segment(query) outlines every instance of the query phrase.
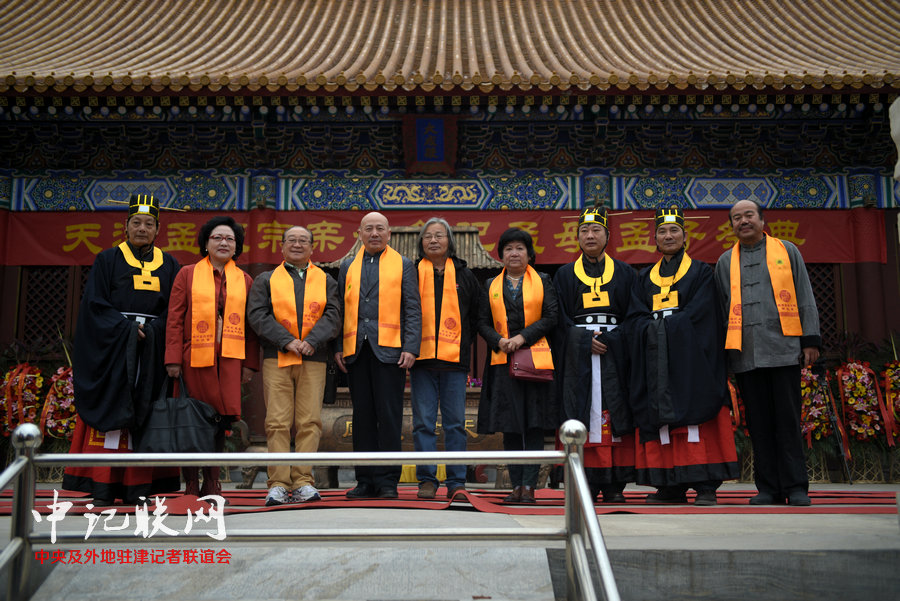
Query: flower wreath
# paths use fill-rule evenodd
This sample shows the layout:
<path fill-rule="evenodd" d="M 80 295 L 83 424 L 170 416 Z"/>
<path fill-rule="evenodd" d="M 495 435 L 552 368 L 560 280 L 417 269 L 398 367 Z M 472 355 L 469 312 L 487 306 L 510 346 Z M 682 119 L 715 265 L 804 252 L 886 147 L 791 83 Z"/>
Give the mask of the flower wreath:
<path fill-rule="evenodd" d="M 885 397 L 884 399 L 886 419 L 892 421 L 891 428 L 894 441 L 900 440 L 900 361 L 895 360 L 885 364 L 885 369 L 882 373 L 884 380 L 884 389 Z"/>
<path fill-rule="evenodd" d="M 4 437 L 9 437 L 11 433 L 20 423 L 35 423 L 40 407 L 40 396 L 44 381 L 41 371 L 37 366 L 32 366 L 26 362 L 15 366 L 9 369 L 4 376 L 0 393 L 0 432 Z"/>
<path fill-rule="evenodd" d="M 840 392 L 848 430 L 848 434 L 860 441 L 864 441 L 876 439 L 879 432 L 885 432 L 886 415 L 875 375 L 868 363 L 851 359 L 837 370 L 840 386 Z M 893 446 L 893 431 L 888 436 L 888 445 Z"/>
<path fill-rule="evenodd" d="M 812 441 L 825 439 L 833 435 L 833 427 L 830 419 L 828 401 L 825 390 L 811 369 L 804 367 L 801 371 L 801 415 L 802 433 L 806 439 L 808 447 L 812 449 Z M 831 376 L 826 372 L 824 378 L 827 386 Z"/>
<path fill-rule="evenodd" d="M 45 400 L 40 421 L 42 431 L 56 438 L 70 440 L 74 431 L 76 419 L 76 411 L 74 403 L 74 393 L 72 367 L 60 367 L 51 378 L 50 388 Z"/>

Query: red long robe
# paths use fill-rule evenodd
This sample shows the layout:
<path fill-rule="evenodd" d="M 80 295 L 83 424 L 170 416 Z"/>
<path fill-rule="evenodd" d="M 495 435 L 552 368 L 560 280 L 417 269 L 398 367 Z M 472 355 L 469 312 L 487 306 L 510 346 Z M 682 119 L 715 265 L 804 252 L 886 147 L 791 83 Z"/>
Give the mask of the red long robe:
<path fill-rule="evenodd" d="M 165 364 L 180 364 L 189 395 L 213 406 L 220 415 L 239 416 L 241 412 L 241 367 L 248 367 L 255 370 L 259 369 L 259 347 L 255 332 L 245 323 L 245 360 L 221 357 L 221 342 L 216 343 L 214 366 L 198 368 L 191 367 L 191 331 L 190 327 L 192 303 L 191 286 L 195 264 L 182 267 L 175 279 L 170 298 L 166 334 Z M 224 280 L 219 271 L 213 270 L 218 313 L 223 311 L 227 290 L 222 291 Z M 245 273 L 245 282 L 248 293 L 253 279 Z"/>

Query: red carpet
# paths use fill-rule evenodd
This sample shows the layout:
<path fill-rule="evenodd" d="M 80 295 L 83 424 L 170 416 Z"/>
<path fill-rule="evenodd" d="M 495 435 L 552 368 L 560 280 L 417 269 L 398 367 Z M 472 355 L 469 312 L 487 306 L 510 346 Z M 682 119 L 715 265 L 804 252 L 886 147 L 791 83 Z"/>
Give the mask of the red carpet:
<path fill-rule="evenodd" d="M 537 504 L 531 505 L 502 504 L 502 500 L 509 492 L 482 489 L 470 490 L 458 494 L 452 502 L 444 497 L 445 489 L 440 488 L 436 500 L 421 500 L 416 498 L 417 487 L 400 486 L 398 499 L 347 500 L 344 490 L 321 490 L 322 500 L 317 502 L 269 507 L 264 506 L 265 491 L 261 489 L 223 491 L 227 500 L 226 515 L 256 512 L 272 512 L 330 508 L 355 508 L 372 507 L 433 510 L 452 509 L 516 515 L 560 515 L 564 513 L 562 490 L 542 489 L 536 491 Z M 597 514 L 661 514 L 680 515 L 703 514 L 892 514 L 897 512 L 896 493 L 891 491 L 873 491 L 821 490 L 811 491 L 812 507 L 771 506 L 750 506 L 747 500 L 756 493 L 756 490 L 725 490 L 718 493 L 718 506 L 697 508 L 693 505 L 648 505 L 644 503 L 645 492 L 626 492 L 627 503 L 621 504 L 595 504 Z M 209 505 L 176 492 L 165 496 L 166 514 L 185 515 L 188 509 L 196 513 L 200 508 L 207 509 Z M 66 513 L 78 516 L 88 511 L 85 506 L 91 500 L 81 493 L 60 492 L 59 501 L 73 503 Z M 50 514 L 53 497 L 53 490 L 40 490 L 36 492 L 35 507 L 40 514 Z M 0 491 L 0 515 L 10 515 L 12 505 L 11 490 Z M 117 513 L 134 513 L 134 507 L 115 506 Z M 93 508 L 92 512 L 97 513 L 107 508 Z"/>

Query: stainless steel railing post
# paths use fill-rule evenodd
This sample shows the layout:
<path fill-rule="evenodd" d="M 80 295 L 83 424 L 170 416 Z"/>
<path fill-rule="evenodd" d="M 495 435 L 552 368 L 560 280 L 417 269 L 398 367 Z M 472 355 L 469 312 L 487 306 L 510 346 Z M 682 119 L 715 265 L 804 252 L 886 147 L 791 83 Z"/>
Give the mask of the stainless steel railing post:
<path fill-rule="evenodd" d="M 579 495 L 575 484 L 576 479 L 572 471 L 572 463 L 568 458 L 573 455 L 583 459 L 583 446 L 587 438 L 587 431 L 584 425 L 576 420 L 568 420 L 559 428 L 559 437 L 564 446 L 566 457 L 564 471 L 565 493 L 565 529 L 567 534 L 565 551 L 567 582 L 567 601 L 577 601 L 585 598 L 584 582 L 579 578 L 578 561 L 579 547 L 583 547 L 585 541 L 582 513 L 579 509 Z M 587 586 L 592 589 L 592 583 L 589 579 Z"/>
<path fill-rule="evenodd" d="M 12 441 L 17 457 L 26 459 L 27 464 L 18 478 L 19 480 L 14 492 L 11 527 L 11 541 L 21 541 L 21 546 L 8 572 L 7 587 L 7 599 L 14 601 L 27 598 L 32 557 L 31 545 L 29 539 L 32 527 L 32 513 L 35 491 L 36 469 L 33 461 L 36 449 L 41 445 L 42 437 L 39 429 L 35 424 L 27 423 L 17 426 L 12 435 Z"/>

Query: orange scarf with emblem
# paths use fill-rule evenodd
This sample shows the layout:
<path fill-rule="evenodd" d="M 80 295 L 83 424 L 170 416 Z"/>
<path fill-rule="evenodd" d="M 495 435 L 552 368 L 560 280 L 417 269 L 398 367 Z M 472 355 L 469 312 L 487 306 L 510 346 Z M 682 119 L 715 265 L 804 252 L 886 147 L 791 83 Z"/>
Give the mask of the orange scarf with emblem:
<path fill-rule="evenodd" d="M 403 268 L 403 257 L 395 250 L 387 245 L 379 258 L 379 286 L 378 345 L 384 347 L 401 348 L 401 326 L 400 322 Z M 361 276 L 364 248 L 360 249 L 349 267 L 346 276 L 344 295 L 343 345 L 345 357 L 356 353 Z"/>
<path fill-rule="evenodd" d="M 220 325 L 221 323 L 221 357 L 245 359 L 245 316 L 247 291 L 243 272 L 232 259 L 224 266 L 224 283 L 226 294 L 224 317 L 217 316 L 217 301 L 213 266 L 207 256 L 196 264 L 193 273 L 191 285 L 191 368 L 215 366 L 215 349 Z"/>
<path fill-rule="evenodd" d="M 782 329 L 784 336 L 801 336 L 803 332 L 799 314 L 790 260 L 784 243 L 779 239 L 766 235 L 766 263 L 774 294 L 774 298 Z M 730 264 L 730 301 L 725 349 L 740 350 L 742 346 L 742 319 L 740 257 L 740 242 L 733 247 Z"/>
<path fill-rule="evenodd" d="M 522 291 L 525 323 L 526 327 L 540 319 L 544 294 L 543 284 L 539 275 L 532 267 L 528 266 L 522 282 Z M 492 281 L 489 291 L 490 306 L 495 329 L 503 338 L 509 338 L 507 314 L 503 297 L 503 290 L 506 268 Z M 551 352 L 547 338 L 543 337 L 530 347 L 534 367 L 538 369 L 554 369 Z M 503 364 L 507 362 L 507 354 L 502 351 L 492 351 L 491 365 Z"/>
<path fill-rule="evenodd" d="M 297 310 L 294 280 L 283 263 L 273 271 L 270 281 L 270 292 L 274 318 L 297 339 L 303 340 L 323 314 L 327 299 L 325 272 L 310 262 L 305 275 L 302 327 L 300 327 Z M 278 351 L 278 367 L 302 364 L 302 358 L 294 353 L 286 353 Z"/>
<path fill-rule="evenodd" d="M 422 340 L 418 360 L 437 358 L 441 360 L 455 363 L 459 362 L 462 328 L 457 287 L 455 266 L 451 257 L 446 260 L 443 284 L 439 332 L 436 333 L 436 307 L 434 266 L 427 258 L 423 258 L 418 265 L 418 279 L 422 308 Z"/>

